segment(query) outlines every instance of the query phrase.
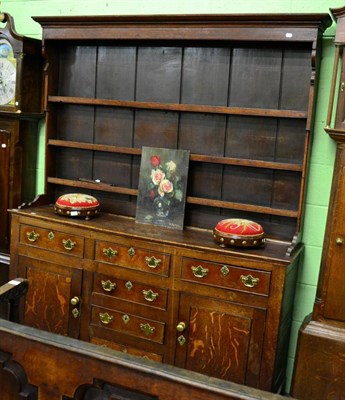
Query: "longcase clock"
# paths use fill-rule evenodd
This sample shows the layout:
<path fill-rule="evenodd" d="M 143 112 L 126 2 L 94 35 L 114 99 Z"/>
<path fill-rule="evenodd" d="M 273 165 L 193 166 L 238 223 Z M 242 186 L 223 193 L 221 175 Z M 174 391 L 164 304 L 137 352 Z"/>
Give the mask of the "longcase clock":
<path fill-rule="evenodd" d="M 335 57 L 329 107 L 325 130 L 336 143 L 336 153 L 332 185 L 318 286 L 313 311 L 304 321 L 300 330 L 296 356 L 292 392 L 293 397 L 303 400 L 322 400 L 326 399 L 339 400 L 344 399 L 345 387 L 345 53 L 343 49 L 345 45 L 345 7 L 330 10 L 337 22 L 335 41 Z M 333 116 L 333 106 L 337 104 L 335 112 Z M 338 86 L 338 76 L 340 76 L 340 81 Z"/>
<path fill-rule="evenodd" d="M 36 150 L 38 125 L 43 116 L 41 99 L 43 59 L 41 55 L 41 40 L 19 35 L 15 30 L 13 18 L 8 13 L 1 13 L 0 19 L 0 161 L 0 241 L 0 253 L 7 254 L 9 246 L 9 218 L 6 209 L 18 207 L 22 202 L 32 200 L 35 194 L 35 183 L 34 174 L 30 175 L 36 168 Z"/>

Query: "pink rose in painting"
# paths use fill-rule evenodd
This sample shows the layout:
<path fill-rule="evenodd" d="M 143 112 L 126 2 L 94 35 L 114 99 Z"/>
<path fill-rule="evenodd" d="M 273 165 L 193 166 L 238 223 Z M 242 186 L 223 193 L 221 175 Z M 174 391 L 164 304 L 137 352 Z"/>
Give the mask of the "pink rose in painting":
<path fill-rule="evenodd" d="M 161 162 L 160 157 L 156 155 L 152 155 L 154 156 L 151 156 L 150 161 L 151 161 L 151 165 L 155 168 L 159 166 Z"/>
<path fill-rule="evenodd" d="M 160 183 L 158 191 L 158 193 L 162 196 L 166 193 L 171 193 L 173 190 L 173 186 L 172 182 L 166 179 L 163 179 Z"/>
<path fill-rule="evenodd" d="M 165 174 L 162 170 L 158 169 L 156 170 L 152 170 L 151 173 L 151 177 L 152 181 L 155 185 L 159 185 L 161 181 L 165 178 Z"/>

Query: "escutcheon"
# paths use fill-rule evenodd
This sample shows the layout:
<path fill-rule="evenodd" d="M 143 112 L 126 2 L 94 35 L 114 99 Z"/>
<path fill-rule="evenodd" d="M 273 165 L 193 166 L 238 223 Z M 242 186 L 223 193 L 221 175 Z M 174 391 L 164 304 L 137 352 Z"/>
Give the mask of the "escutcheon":
<path fill-rule="evenodd" d="M 186 342 L 186 337 L 185 339 L 184 335 L 180 335 L 177 339 L 178 342 L 180 346 L 183 346 Z"/>

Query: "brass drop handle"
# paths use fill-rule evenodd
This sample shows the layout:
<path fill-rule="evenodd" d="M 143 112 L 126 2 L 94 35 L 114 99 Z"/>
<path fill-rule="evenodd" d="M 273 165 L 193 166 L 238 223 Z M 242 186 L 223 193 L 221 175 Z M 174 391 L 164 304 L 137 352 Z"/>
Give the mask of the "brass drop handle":
<path fill-rule="evenodd" d="M 75 248 L 76 243 L 77 242 L 75 242 L 70 239 L 63 239 L 62 242 L 65 249 L 69 251 L 73 250 L 74 246 Z"/>
<path fill-rule="evenodd" d="M 148 290 L 143 290 L 142 292 L 146 301 L 151 302 L 155 301 L 158 298 L 159 294 L 154 292 L 150 289 Z"/>
<path fill-rule="evenodd" d="M 179 322 L 176 327 L 176 330 L 179 332 L 183 332 L 185 330 L 186 326 L 187 325 L 183 322 Z"/>
<path fill-rule="evenodd" d="M 70 303 L 74 306 L 78 305 L 80 302 L 80 301 L 79 297 L 75 296 L 70 300 Z"/>
<path fill-rule="evenodd" d="M 158 259 L 153 256 L 149 257 L 150 256 L 146 256 L 145 259 L 146 263 L 149 268 L 156 268 L 160 265 L 161 261 L 161 259 Z"/>
<path fill-rule="evenodd" d="M 202 278 L 208 275 L 209 269 L 207 268 L 203 268 L 201 265 L 197 266 L 198 267 L 192 266 L 191 268 L 193 275 L 198 278 Z"/>
<path fill-rule="evenodd" d="M 118 251 L 117 250 L 113 250 L 110 246 L 109 248 L 103 248 L 103 250 L 102 250 L 105 255 L 110 259 L 118 254 Z"/>
<path fill-rule="evenodd" d="M 34 242 L 38 239 L 40 235 L 37 233 L 33 231 L 26 233 L 27 237 L 27 238 L 30 242 Z"/>
<path fill-rule="evenodd" d="M 240 278 L 244 286 L 252 288 L 256 286 L 260 280 L 259 278 L 256 278 L 249 274 L 249 275 L 246 276 L 242 275 L 241 274 Z"/>
<path fill-rule="evenodd" d="M 110 280 L 104 281 L 105 280 L 101 280 L 101 284 L 104 291 L 109 292 L 113 291 L 116 287 L 116 283 L 111 282 Z"/>
<path fill-rule="evenodd" d="M 338 246 L 342 246 L 344 243 L 344 239 L 341 237 L 337 237 L 336 239 L 336 243 Z"/>
<path fill-rule="evenodd" d="M 115 317 L 111 315 L 106 312 L 107 313 L 99 313 L 99 316 L 102 323 L 106 325 L 109 324 L 113 321 L 114 318 Z"/>
<path fill-rule="evenodd" d="M 144 333 L 147 336 L 152 335 L 155 331 L 155 327 L 149 325 L 149 323 L 143 324 L 144 323 L 140 323 L 140 328 Z"/>

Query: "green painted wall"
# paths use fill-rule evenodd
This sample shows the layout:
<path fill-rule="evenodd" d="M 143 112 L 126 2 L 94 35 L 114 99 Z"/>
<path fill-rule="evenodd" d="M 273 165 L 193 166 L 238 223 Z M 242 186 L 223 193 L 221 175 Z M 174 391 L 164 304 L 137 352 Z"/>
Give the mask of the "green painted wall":
<path fill-rule="evenodd" d="M 303 238 L 306 249 L 300 268 L 295 300 L 294 319 L 292 328 L 288 362 L 287 391 L 289 390 L 293 367 L 298 330 L 305 316 L 311 312 L 315 296 L 319 270 L 332 175 L 335 151 L 335 144 L 324 131 L 333 61 L 334 48 L 333 43 L 335 29 L 334 25 L 324 33 L 320 81 L 317 100 L 317 105 L 309 172 L 307 182 L 306 206 L 304 219 Z M 22 34 L 40 38 L 41 34 L 40 26 L 32 20 L 30 16 L 47 15 L 143 14 L 179 14 L 202 13 L 328 13 L 330 9 L 345 6 L 345 0 L 248 0 L 244 1 L 232 0 L 83 0 L 2 0 L 0 4 L 0 11 L 11 13 L 14 18 L 17 31 Z M 36 174 L 38 178 L 37 194 L 43 191 L 44 148 L 44 128 L 43 123 L 39 138 L 39 160 L 36 169 Z"/>

